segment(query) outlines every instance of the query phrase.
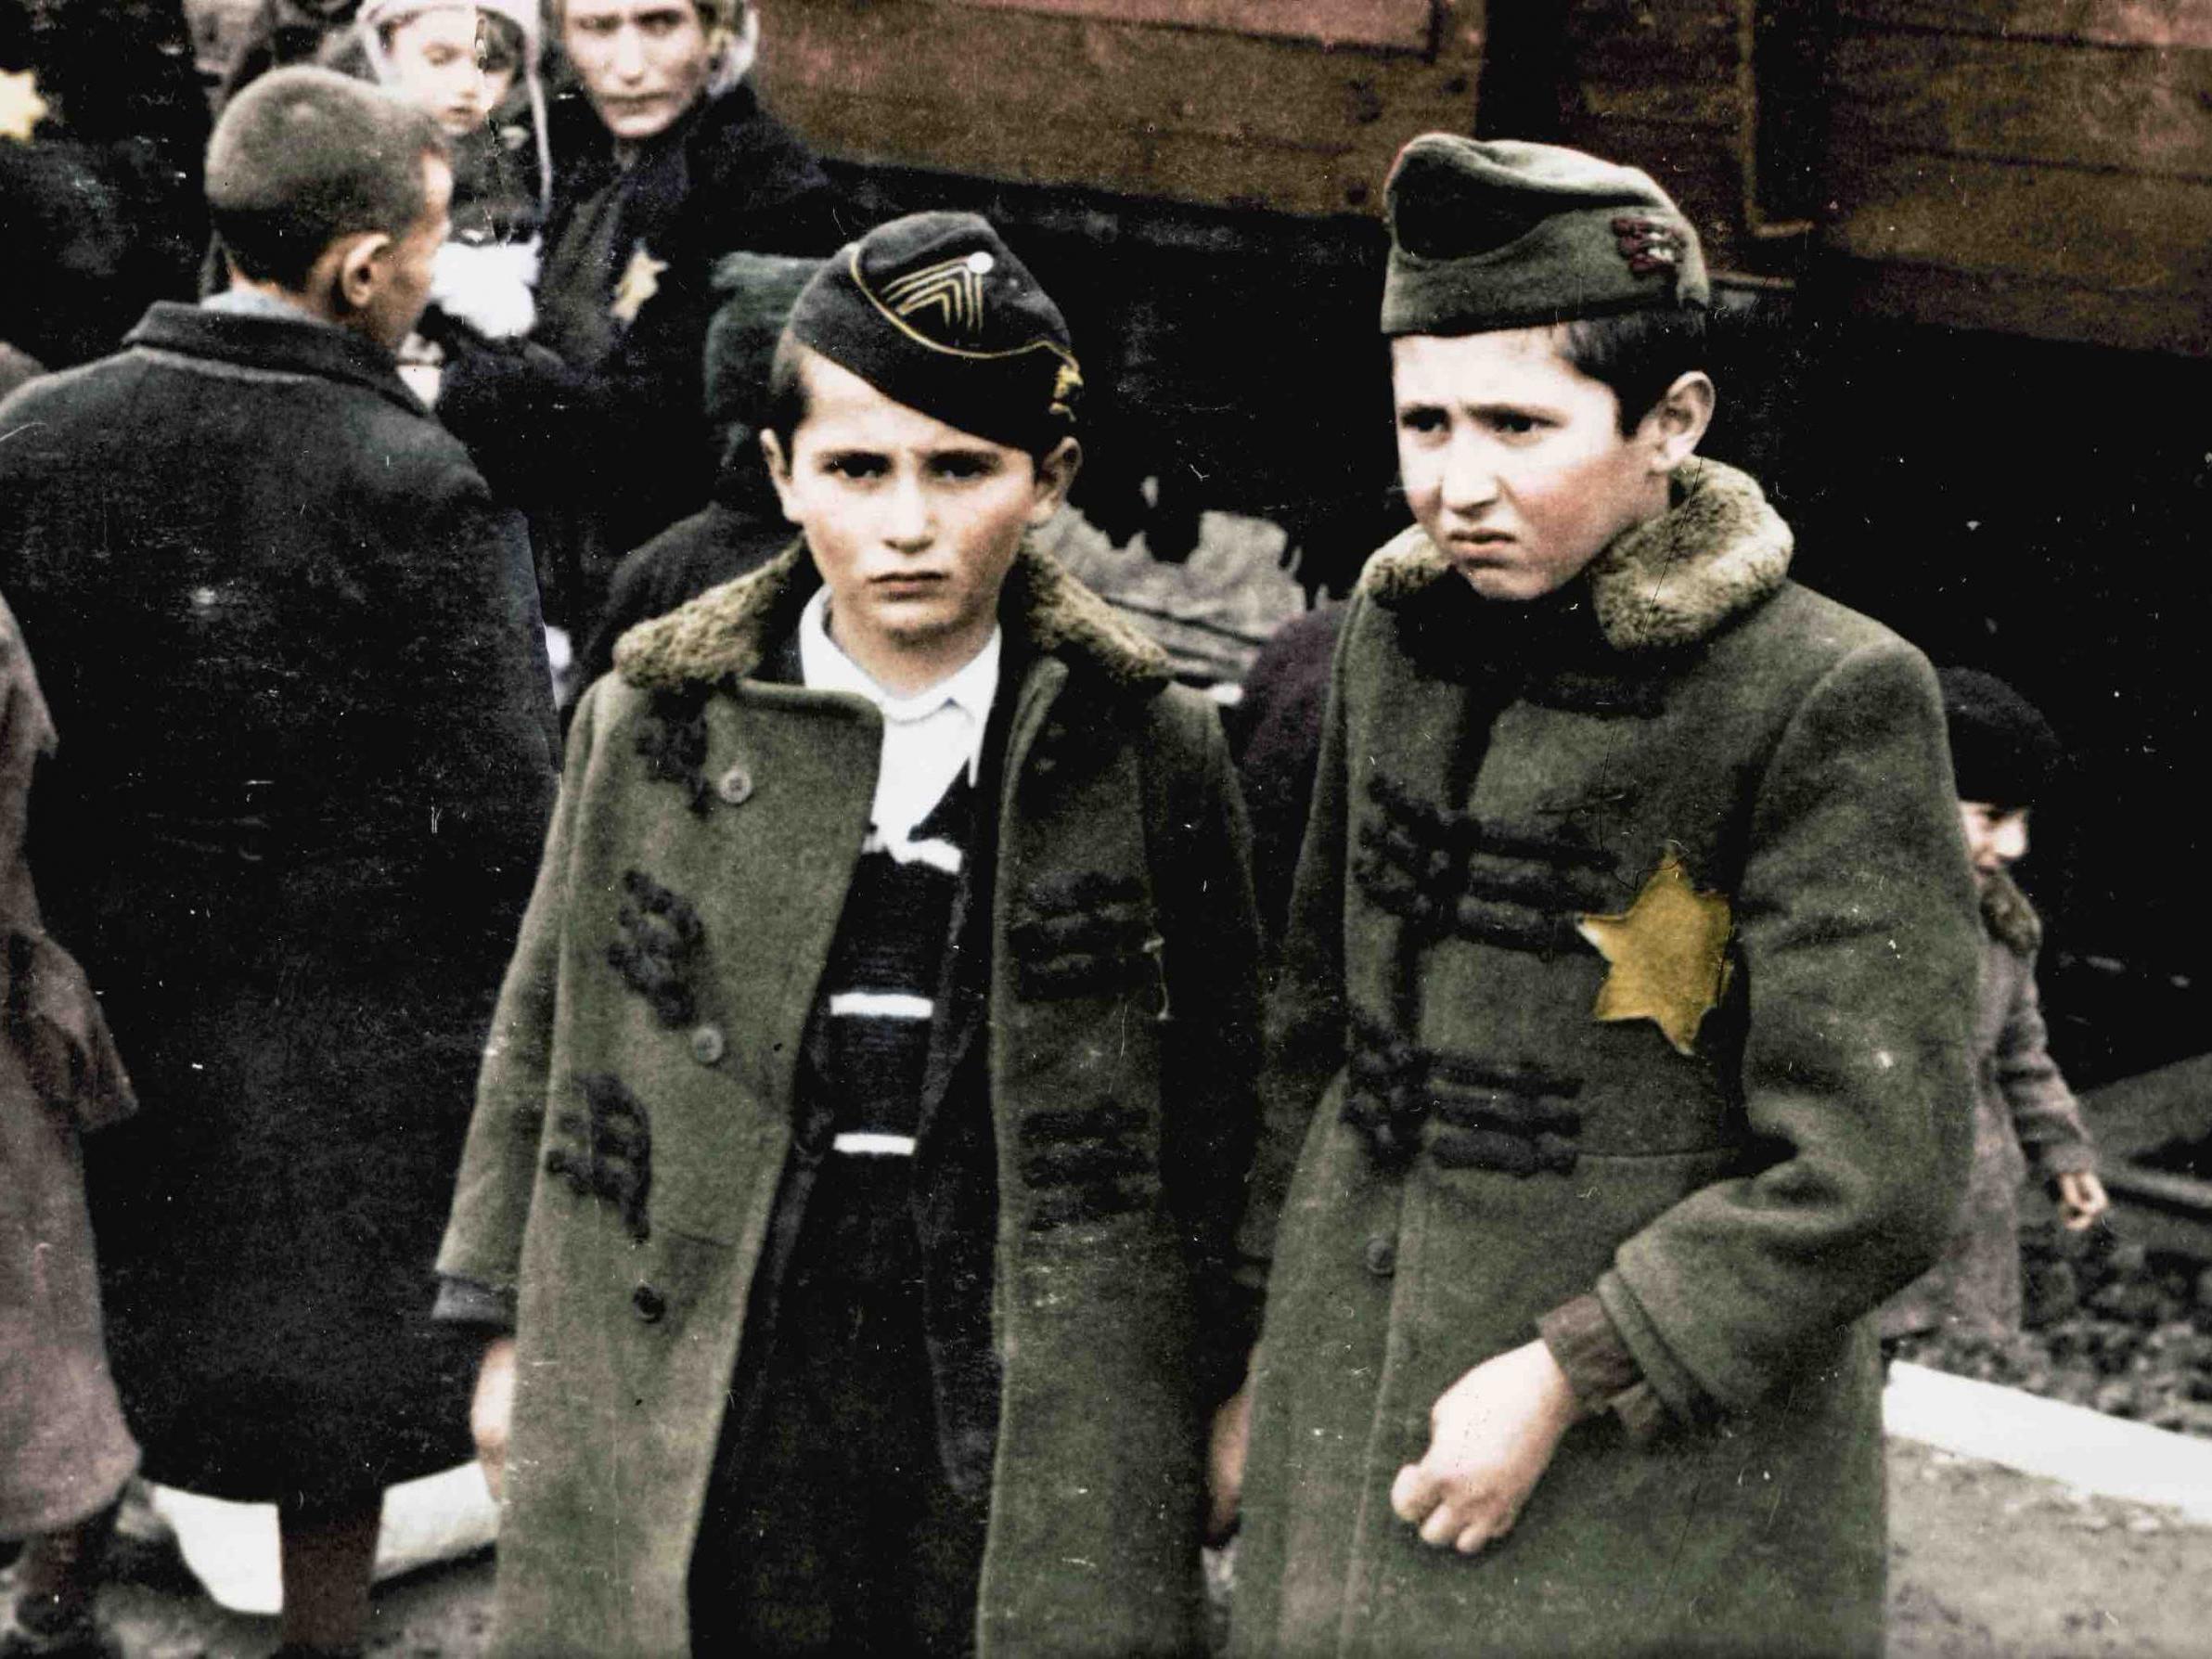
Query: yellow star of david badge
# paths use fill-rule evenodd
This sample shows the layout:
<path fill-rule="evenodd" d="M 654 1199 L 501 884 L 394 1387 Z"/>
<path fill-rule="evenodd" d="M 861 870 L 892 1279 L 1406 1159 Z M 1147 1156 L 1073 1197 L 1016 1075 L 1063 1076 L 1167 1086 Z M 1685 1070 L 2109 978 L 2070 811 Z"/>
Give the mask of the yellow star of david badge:
<path fill-rule="evenodd" d="M 1576 929 L 1612 966 L 1592 1011 L 1599 1022 L 1652 1019 L 1679 1054 L 1691 1055 L 1702 1020 L 1726 992 L 1731 971 L 1725 951 L 1732 928 L 1732 914 L 1725 894 L 1697 892 L 1676 848 L 1670 847 L 1627 912 L 1611 916 L 1585 915 Z"/>
<path fill-rule="evenodd" d="M 26 144 L 31 143 L 33 130 L 49 112 L 49 107 L 37 91 L 33 71 L 0 73 L 0 136 Z"/>
<path fill-rule="evenodd" d="M 610 309 L 610 315 L 625 325 L 634 324 L 643 307 L 660 289 L 660 276 L 668 269 L 668 263 L 653 258 L 641 241 L 637 246 L 617 284 Z"/>

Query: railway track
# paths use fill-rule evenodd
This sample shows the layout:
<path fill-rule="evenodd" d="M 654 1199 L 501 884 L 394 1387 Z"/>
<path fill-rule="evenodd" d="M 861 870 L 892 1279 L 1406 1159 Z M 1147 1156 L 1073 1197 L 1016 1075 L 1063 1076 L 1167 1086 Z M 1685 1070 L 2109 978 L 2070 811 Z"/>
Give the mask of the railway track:
<path fill-rule="evenodd" d="M 2083 1098 L 2088 1119 L 2099 1141 L 2102 1177 L 2115 1200 L 2116 1227 L 2148 1250 L 2183 1256 L 2212 1266 L 2212 1055 L 2204 1055 L 2091 1091 Z"/>

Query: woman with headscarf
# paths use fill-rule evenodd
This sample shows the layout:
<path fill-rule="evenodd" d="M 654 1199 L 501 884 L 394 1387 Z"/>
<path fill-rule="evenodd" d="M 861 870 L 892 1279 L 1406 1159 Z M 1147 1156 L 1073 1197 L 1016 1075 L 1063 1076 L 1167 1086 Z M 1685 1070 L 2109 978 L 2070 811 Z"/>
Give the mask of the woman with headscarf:
<path fill-rule="evenodd" d="M 747 77 L 759 45 L 759 19 L 747 0 L 555 0 L 552 17 L 582 96 L 555 98 L 548 121 L 556 172 L 530 351 L 451 354 L 438 412 L 473 451 L 494 485 L 530 508 L 550 621 L 586 625 L 615 559 L 707 501 L 719 456 L 703 409 L 702 366 L 706 328 L 718 300 L 712 276 L 720 257 L 734 251 L 825 255 L 850 234 L 839 217 L 839 198 L 808 148 L 763 108 Z"/>

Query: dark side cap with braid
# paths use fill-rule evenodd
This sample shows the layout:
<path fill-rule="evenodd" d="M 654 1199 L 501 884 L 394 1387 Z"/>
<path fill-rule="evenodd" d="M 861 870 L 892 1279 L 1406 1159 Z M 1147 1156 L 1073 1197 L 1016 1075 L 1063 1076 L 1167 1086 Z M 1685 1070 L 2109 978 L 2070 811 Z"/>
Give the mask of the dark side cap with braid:
<path fill-rule="evenodd" d="M 1985 671 L 1947 666 L 1938 672 L 1958 798 L 2006 808 L 2030 807 L 2041 798 L 2065 761 L 2064 746 L 2043 715 L 2007 683 Z"/>
<path fill-rule="evenodd" d="M 839 251 L 800 294 L 787 328 L 794 340 L 842 367 L 896 402 L 988 441 L 1041 454 L 1074 431 L 1082 379 L 1062 314 L 985 220 L 971 213 L 928 212 L 894 220 Z"/>
<path fill-rule="evenodd" d="M 1508 140 L 1478 141 L 1446 134 L 1427 134 L 1409 142 L 1396 159 L 1385 189 L 1391 244 L 1382 310 L 1384 335 L 1461 335 L 1710 302 L 1710 285 L 1695 230 L 1665 191 L 1645 173 L 1561 147 Z"/>

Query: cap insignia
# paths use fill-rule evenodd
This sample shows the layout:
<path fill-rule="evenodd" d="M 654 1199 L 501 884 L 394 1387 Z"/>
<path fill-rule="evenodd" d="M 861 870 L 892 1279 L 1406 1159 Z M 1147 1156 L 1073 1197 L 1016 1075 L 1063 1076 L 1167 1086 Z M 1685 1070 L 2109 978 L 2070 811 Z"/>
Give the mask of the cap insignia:
<path fill-rule="evenodd" d="M 1640 276 L 1665 271 L 1678 271 L 1687 242 L 1682 231 L 1662 221 L 1621 215 L 1611 222 L 1620 253 L 1633 273 Z"/>
<path fill-rule="evenodd" d="M 981 333 L 984 317 L 984 276 L 994 264 L 987 252 L 977 251 L 914 271 L 883 285 L 883 297 L 900 319 L 909 319 L 932 308 L 940 315 L 945 331 L 957 338 L 974 338 Z"/>
<path fill-rule="evenodd" d="M 1083 388 L 1084 382 L 1081 373 L 1073 362 L 1062 361 L 1056 371 L 1049 412 L 1070 420 L 1074 419 L 1074 400 Z"/>

